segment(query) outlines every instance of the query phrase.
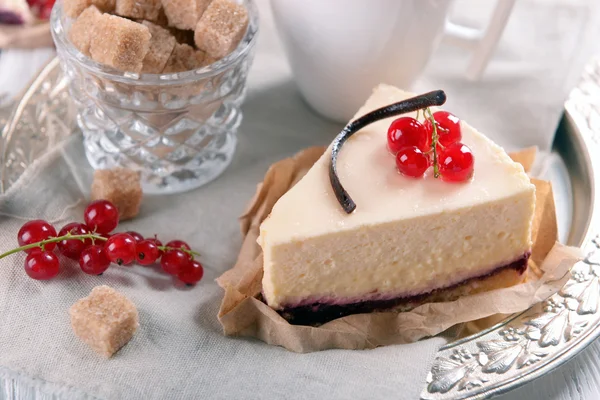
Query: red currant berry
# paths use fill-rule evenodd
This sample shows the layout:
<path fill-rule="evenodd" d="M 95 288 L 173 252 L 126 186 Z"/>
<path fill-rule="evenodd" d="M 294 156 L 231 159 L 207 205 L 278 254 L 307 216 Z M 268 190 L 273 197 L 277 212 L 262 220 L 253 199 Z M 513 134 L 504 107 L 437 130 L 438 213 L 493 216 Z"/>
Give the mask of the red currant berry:
<path fill-rule="evenodd" d="M 179 240 L 172 240 L 165 245 L 165 247 L 167 247 L 175 249 L 180 249 L 191 250 L 191 248 L 186 242 Z"/>
<path fill-rule="evenodd" d="M 59 261 L 57 256 L 50 251 L 42 251 L 28 254 L 25 261 L 25 270 L 28 276 L 37 280 L 47 280 L 56 276 L 59 272 Z"/>
<path fill-rule="evenodd" d="M 186 242 L 179 240 L 173 240 L 164 245 L 168 248 L 179 249 L 191 250 L 191 248 Z M 189 253 L 186 253 L 190 259 L 193 259 L 193 255 Z"/>
<path fill-rule="evenodd" d="M 98 200 L 89 204 L 85 210 L 84 215 L 84 219 L 87 226 L 91 231 L 107 234 L 114 230 L 117 226 L 119 221 L 118 212 L 117 208 L 110 202 L 106 200 Z"/>
<path fill-rule="evenodd" d="M 56 231 L 54 227 L 44 220 L 33 220 L 25 223 L 18 232 L 18 240 L 19 246 L 23 246 L 35 243 L 49 238 L 56 237 Z M 44 245 L 45 250 L 52 251 L 55 247 L 57 243 L 48 243 Z M 41 252 L 40 246 L 35 248 L 28 249 L 24 251 L 29 254 L 34 253 Z"/>
<path fill-rule="evenodd" d="M 460 182 L 468 180 L 472 177 L 474 170 L 474 158 L 471 149 L 467 146 L 459 142 L 446 146 L 440 153 L 438 158 L 439 164 L 439 169 L 441 177 L 444 181 L 453 182 Z"/>
<path fill-rule="evenodd" d="M 198 282 L 202 279 L 204 272 L 202 265 L 198 261 L 194 260 L 187 266 L 181 270 L 177 276 L 180 280 L 189 285 L 194 284 Z"/>
<path fill-rule="evenodd" d="M 164 271 L 172 275 L 176 275 L 182 270 L 188 267 L 191 262 L 190 258 L 188 254 L 181 250 L 169 250 L 164 253 L 161 258 L 161 265 Z"/>
<path fill-rule="evenodd" d="M 144 238 L 141 234 L 137 233 L 139 232 L 131 231 L 126 232 L 126 233 L 133 237 L 136 243 L 139 243 L 144 240 Z"/>
<path fill-rule="evenodd" d="M 160 251 L 154 241 L 155 240 L 144 240 L 136 244 L 136 260 L 138 264 L 146 266 L 155 263 L 160 256 Z"/>
<path fill-rule="evenodd" d="M 431 163 L 428 155 L 423 153 L 420 149 L 415 146 L 405 147 L 398 152 L 396 156 L 396 164 L 399 172 L 406 176 L 418 178 L 422 176 L 429 167 Z"/>
<path fill-rule="evenodd" d="M 444 111 L 440 111 L 433 113 L 433 117 L 437 124 L 438 142 L 443 146 L 448 146 L 453 143 L 460 141 L 462 137 L 460 123 L 460 119 L 448 112 Z M 426 120 L 424 125 L 427 132 L 427 136 L 431 137 L 433 130 L 431 120 Z"/>
<path fill-rule="evenodd" d="M 106 271 L 110 265 L 110 261 L 106 255 L 102 246 L 96 245 L 92 245 L 92 246 L 85 248 L 81 253 L 79 260 L 79 264 L 83 272 L 87 274 L 94 275 L 99 275 Z"/>
<path fill-rule="evenodd" d="M 157 247 L 162 247 L 163 245 L 161 241 L 155 236 L 156 237 L 147 239 L 147 240 L 151 241 L 156 244 Z M 159 257 L 162 256 L 163 252 L 163 251 L 159 249 Z"/>
<path fill-rule="evenodd" d="M 113 235 L 105 242 L 104 247 L 105 254 L 111 262 L 114 262 L 120 265 L 127 265 L 132 263 L 136 257 L 136 248 L 135 239 L 127 233 L 118 233 Z"/>
<path fill-rule="evenodd" d="M 429 149 L 431 141 L 431 136 L 427 131 L 422 123 L 411 117 L 402 117 L 393 121 L 388 129 L 387 137 L 388 141 L 388 148 L 393 154 L 397 154 L 402 148 L 409 146 L 415 146 L 422 151 L 426 151 Z"/>
<path fill-rule="evenodd" d="M 82 239 L 70 239 L 68 240 L 63 240 L 58 243 L 58 248 L 61 253 L 67 257 L 78 261 L 78 259 L 84 249 L 92 244 L 90 239 L 80 240 Z M 82 235 L 90 233 L 85 225 L 73 222 L 64 226 L 59 232 L 58 236 L 63 236 L 70 232 L 71 235 Z"/>

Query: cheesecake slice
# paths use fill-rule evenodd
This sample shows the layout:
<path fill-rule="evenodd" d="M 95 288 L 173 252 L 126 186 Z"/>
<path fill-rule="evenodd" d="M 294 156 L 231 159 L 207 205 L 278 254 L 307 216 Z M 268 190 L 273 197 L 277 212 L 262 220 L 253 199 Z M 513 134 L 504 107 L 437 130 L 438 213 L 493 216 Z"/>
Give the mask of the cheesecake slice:
<path fill-rule="evenodd" d="M 258 241 L 264 253 L 263 297 L 267 304 L 293 323 L 318 324 L 344 315 L 395 308 L 405 310 L 427 301 L 453 300 L 458 296 L 515 284 L 522 280 L 531 248 L 531 231 L 535 199 L 535 189 L 520 164 L 513 162 L 504 150 L 463 121 L 461 125 L 463 143 L 470 147 L 475 158 L 473 179 L 462 183 L 450 183 L 434 178 L 431 168 L 421 179 L 405 177 L 396 172 L 395 158 L 387 151 L 387 130 L 394 117 L 364 127 L 346 142 L 338 157 L 337 166 L 338 176 L 357 204 L 356 210 L 348 215 L 340 206 L 332 189 L 329 177 L 331 146 L 298 183 L 278 200 L 269 216 L 262 224 Z M 373 110 L 413 96 L 389 85 L 380 85 L 355 116 L 361 116 Z"/>

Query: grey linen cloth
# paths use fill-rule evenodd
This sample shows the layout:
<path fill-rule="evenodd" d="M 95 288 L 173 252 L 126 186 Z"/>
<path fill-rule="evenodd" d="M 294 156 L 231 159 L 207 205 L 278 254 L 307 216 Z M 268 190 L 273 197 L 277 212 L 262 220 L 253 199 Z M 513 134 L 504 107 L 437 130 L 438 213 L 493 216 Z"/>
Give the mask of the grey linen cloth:
<path fill-rule="evenodd" d="M 89 276 L 81 272 L 76 263 L 63 259 L 60 276 L 44 283 L 30 279 L 23 270 L 24 254 L 14 255 L 0 261 L 0 371 L 4 377 L 4 386 L 10 386 L 13 377 L 23 392 L 58 395 L 60 399 L 88 397 L 107 399 L 277 398 L 296 399 L 321 398 L 416 398 L 423 387 L 429 364 L 443 339 L 438 338 L 409 345 L 391 346 L 368 351 L 332 350 L 308 354 L 297 354 L 251 339 L 224 337 L 216 316 L 222 292 L 213 279 L 233 265 L 240 245 L 240 235 L 236 217 L 243 209 L 269 164 L 280 157 L 266 151 L 270 139 L 258 131 L 245 130 L 236 161 L 222 177 L 201 189 L 177 196 L 145 198 L 140 216 L 120 226 L 119 230 L 136 230 L 146 235 L 158 234 L 164 240 L 182 238 L 203 254 L 201 260 L 207 269 L 204 280 L 194 288 L 180 287 L 157 268 L 111 266 L 103 276 Z M 82 189 L 89 187 L 90 170 L 71 167 L 86 165 L 78 134 L 32 167 L 0 200 L 0 253 L 15 247 L 17 231 L 25 218 L 45 218 L 54 222 L 58 228 L 70 221 L 81 221 L 86 195 Z M 93 287 L 104 283 L 119 290 L 137 305 L 140 315 L 140 329 L 129 343 L 110 360 L 104 360 L 73 335 L 67 309 L 78 299 L 87 295 Z M 303 121 L 320 124 L 307 110 Z M 314 141 L 307 137 L 299 141 Z"/>

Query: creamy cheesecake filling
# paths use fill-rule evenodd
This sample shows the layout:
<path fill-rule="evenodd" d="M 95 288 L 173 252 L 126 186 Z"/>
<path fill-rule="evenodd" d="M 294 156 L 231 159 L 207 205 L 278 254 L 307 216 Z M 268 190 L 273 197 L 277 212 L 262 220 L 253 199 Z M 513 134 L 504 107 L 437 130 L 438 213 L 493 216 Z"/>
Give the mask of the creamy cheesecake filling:
<path fill-rule="evenodd" d="M 374 298 L 367 296 L 361 299 L 323 298 L 319 299 L 305 299 L 299 303 L 286 305 L 283 309 L 278 311 L 282 316 L 292 324 L 305 325 L 319 325 L 348 315 L 394 309 L 409 310 L 428 301 L 451 301 L 463 294 L 472 294 L 484 291 L 511 286 L 521 281 L 526 270 L 530 253 L 526 253 L 517 260 L 507 265 L 497 268 L 485 275 L 474 277 L 450 286 L 442 288 L 436 288 L 422 294 L 410 296 L 403 295 Z"/>
<path fill-rule="evenodd" d="M 499 266 L 506 265 L 519 258 L 530 250 L 530 216 L 533 211 L 528 194 L 514 196 L 506 201 L 497 201 L 424 217 L 405 219 L 343 232 L 338 232 L 271 246 L 264 246 L 264 267 L 263 287 L 268 305 L 279 310 L 286 304 L 294 304 L 298 299 L 334 296 L 344 298 L 356 298 L 368 293 L 374 293 L 410 296 L 429 291 L 433 288 L 449 286 L 473 277 L 489 273 Z"/>
<path fill-rule="evenodd" d="M 517 270 L 521 273 L 526 270 L 530 252 L 527 252 L 515 260 L 509 263 L 495 267 L 488 271 L 483 271 L 476 275 L 465 278 L 455 282 L 448 281 L 447 285 L 440 287 L 439 284 L 433 284 L 426 288 L 420 292 L 416 292 L 413 290 L 401 292 L 383 292 L 378 290 L 370 293 L 358 295 L 353 297 L 343 297 L 333 294 L 321 296 L 312 296 L 305 298 L 288 298 L 285 304 L 282 304 L 281 308 L 285 309 L 311 305 L 344 305 L 356 303 L 385 301 L 397 299 L 404 299 L 417 298 L 428 294 L 437 290 L 442 290 L 463 284 L 474 279 L 478 279 L 490 276 L 503 269 L 510 268 Z"/>

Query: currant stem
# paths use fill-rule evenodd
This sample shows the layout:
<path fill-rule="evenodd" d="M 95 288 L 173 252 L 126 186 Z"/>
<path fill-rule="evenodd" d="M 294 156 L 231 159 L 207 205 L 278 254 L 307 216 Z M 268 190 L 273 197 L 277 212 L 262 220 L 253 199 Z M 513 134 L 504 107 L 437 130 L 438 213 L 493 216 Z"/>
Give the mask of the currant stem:
<path fill-rule="evenodd" d="M 164 252 L 172 250 L 180 250 L 184 252 L 193 256 L 201 256 L 201 254 L 192 250 L 190 250 L 183 248 L 178 248 L 163 246 L 158 246 L 158 249 Z"/>
<path fill-rule="evenodd" d="M 433 156 L 433 160 L 434 178 L 439 178 L 439 168 L 437 154 L 437 147 L 439 139 L 437 128 L 437 123 L 434 118 L 429 107 L 424 110 L 425 117 L 430 121 L 433 130 L 432 135 L 432 140 L 431 149 Z"/>
<path fill-rule="evenodd" d="M 34 248 L 39 247 L 43 250 L 45 245 L 49 243 L 56 243 L 65 240 L 78 239 L 83 241 L 87 239 L 106 241 L 107 239 L 101 236 L 95 234 L 91 234 L 73 235 L 69 233 L 65 235 L 51 238 L 47 239 L 27 245 L 19 247 L 4 253 L 0 255 L 0 259 L 19 252 L 22 251 Z"/>

